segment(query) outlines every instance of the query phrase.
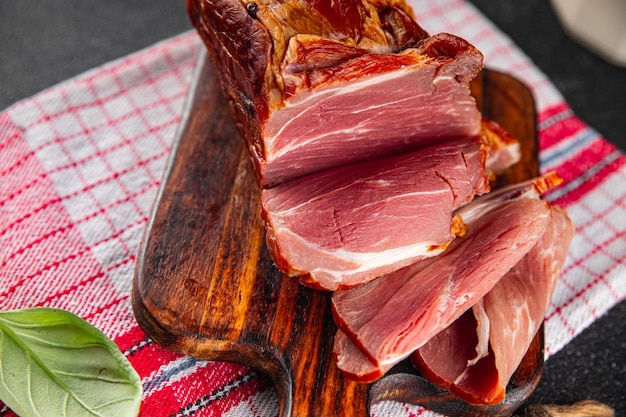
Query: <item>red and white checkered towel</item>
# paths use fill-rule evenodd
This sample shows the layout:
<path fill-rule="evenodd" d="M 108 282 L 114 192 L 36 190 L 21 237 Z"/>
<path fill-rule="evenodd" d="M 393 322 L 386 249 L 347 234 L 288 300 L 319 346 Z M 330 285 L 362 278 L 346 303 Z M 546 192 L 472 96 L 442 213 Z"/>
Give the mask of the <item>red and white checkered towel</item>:
<path fill-rule="evenodd" d="M 0 114 L 0 311 L 41 305 L 69 309 L 101 329 L 117 343 L 139 373 L 145 390 L 141 416 L 277 416 L 277 399 L 268 381 L 242 365 L 199 360 L 173 353 L 153 344 L 137 325 L 130 308 L 129 295 L 138 246 L 162 175 L 198 52 L 202 46 L 195 32 L 189 32 L 88 72 L 13 105 Z M 550 82 L 516 46 L 473 7 L 462 0 L 412 0 L 419 22 L 431 33 L 446 31 L 465 37 L 485 54 L 486 65 L 521 78 L 531 87 L 537 100 L 540 132 L 540 163 L 543 171 L 557 170 L 566 184 L 548 197 L 568 211 L 578 228 L 564 272 L 546 318 L 546 355 L 555 353 L 626 295 L 626 157 L 574 114 Z M 419 407 L 391 402 L 377 406 L 373 413 L 379 417 L 423 415 Z M 0 416 L 13 415 L 0 402 Z"/>

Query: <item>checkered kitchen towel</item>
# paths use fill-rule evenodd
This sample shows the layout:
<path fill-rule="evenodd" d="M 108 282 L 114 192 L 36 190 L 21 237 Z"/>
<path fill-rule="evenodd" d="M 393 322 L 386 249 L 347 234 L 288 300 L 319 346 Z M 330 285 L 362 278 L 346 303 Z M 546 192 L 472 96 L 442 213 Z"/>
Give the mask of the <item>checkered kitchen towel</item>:
<path fill-rule="evenodd" d="M 0 311 L 41 305 L 69 309 L 101 329 L 117 343 L 139 373 L 145 390 L 141 416 L 216 415 L 239 416 L 277 416 L 277 399 L 269 382 L 244 366 L 193 359 L 159 348 L 139 329 L 130 309 L 129 294 L 138 247 L 168 156 L 195 61 L 202 46 L 195 32 L 189 32 L 88 72 L 20 102 L 0 113 Z M 558 170 L 566 184 L 548 197 L 569 211 L 578 229 L 563 275 L 547 316 L 547 356 L 553 354 L 626 295 L 626 157 L 574 114 L 550 82 L 516 46 L 476 10 L 462 0 L 412 1 L 419 20 L 430 33 L 446 31 L 462 35 L 484 52 L 487 65 L 521 78 L 532 88 L 538 103 L 542 170 Z M 393 402 L 377 406 L 373 413 L 378 416 L 407 416 L 421 413 L 421 408 Z M 13 414 L 0 404 L 0 417 Z"/>

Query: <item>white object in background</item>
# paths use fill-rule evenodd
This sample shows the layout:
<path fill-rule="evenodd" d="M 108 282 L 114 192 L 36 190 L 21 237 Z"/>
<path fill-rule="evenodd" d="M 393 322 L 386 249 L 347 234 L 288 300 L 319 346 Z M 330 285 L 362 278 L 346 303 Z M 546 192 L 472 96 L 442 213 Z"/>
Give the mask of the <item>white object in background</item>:
<path fill-rule="evenodd" d="M 585 46 L 594 51 L 608 61 L 616 65 L 626 66 L 626 0 L 551 0 L 552 6 L 565 30 L 573 38 Z"/>

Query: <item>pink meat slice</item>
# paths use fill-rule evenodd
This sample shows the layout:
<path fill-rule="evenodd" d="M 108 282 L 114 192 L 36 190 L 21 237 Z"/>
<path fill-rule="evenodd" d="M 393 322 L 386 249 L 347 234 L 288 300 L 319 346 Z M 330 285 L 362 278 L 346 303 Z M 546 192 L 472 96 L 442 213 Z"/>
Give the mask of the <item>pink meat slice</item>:
<path fill-rule="evenodd" d="M 508 382 L 523 358 L 543 320 L 566 258 L 575 227 L 565 212 L 553 206 L 551 222 L 543 236 L 520 262 L 512 268 L 484 298 L 458 320 L 433 338 L 411 355 L 411 359 L 423 375 L 436 384 L 470 403 L 483 404 L 497 404 L 504 398 Z"/>
<path fill-rule="evenodd" d="M 481 117 L 469 89 L 469 81 L 476 76 L 482 65 L 482 56 L 470 45 L 450 35 L 441 34 L 428 38 L 417 47 L 408 49 L 396 54 L 365 53 L 358 56 L 359 50 L 352 50 L 355 56 L 331 67 L 291 73 L 286 79 L 286 90 L 298 92 L 286 99 L 283 107 L 271 114 L 263 128 L 264 154 L 257 164 L 266 183 L 272 185 L 299 176 L 341 165 L 403 153 L 451 140 L 479 135 Z M 349 48 L 344 48 L 340 56 L 350 55 Z M 285 67 L 292 70 L 301 67 L 290 64 Z M 328 42 L 316 40 L 318 44 L 327 47 Z M 388 117 L 393 113 L 393 121 Z"/>
<path fill-rule="evenodd" d="M 268 247 L 274 260 L 280 269 L 291 276 L 301 276 L 301 281 L 309 286 L 329 290 L 352 287 L 410 264 L 419 259 L 439 254 L 455 236 L 455 231 L 462 228 L 462 224 L 453 218 L 453 211 L 489 189 L 485 173 L 486 148 L 479 137 L 436 146 L 419 151 L 389 158 L 384 158 L 325 171 L 264 190 L 261 198 L 263 218 L 266 224 Z"/>
<path fill-rule="evenodd" d="M 332 298 L 333 314 L 340 331 L 335 338 L 335 351 L 339 368 L 351 378 L 362 381 L 371 381 L 380 377 L 394 365 L 404 359 L 453 322 L 491 290 L 504 275 L 530 250 L 543 234 L 550 222 L 551 212 L 549 204 L 540 199 L 533 181 L 503 190 L 499 190 L 478 198 L 458 211 L 468 226 L 467 234 L 454 240 L 442 255 L 417 262 L 407 267 L 354 288 L 335 292 Z M 350 355 L 358 349 L 362 355 Z"/>

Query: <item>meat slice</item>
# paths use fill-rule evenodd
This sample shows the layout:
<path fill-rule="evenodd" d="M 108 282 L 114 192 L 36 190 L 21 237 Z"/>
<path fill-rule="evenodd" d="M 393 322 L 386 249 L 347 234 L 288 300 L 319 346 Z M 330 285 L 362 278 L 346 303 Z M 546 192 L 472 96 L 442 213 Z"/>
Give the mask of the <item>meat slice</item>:
<path fill-rule="evenodd" d="M 412 48 L 397 54 L 364 54 L 330 68 L 309 71 L 298 79 L 302 84 L 285 84 L 299 93 L 285 101 L 285 106 L 274 113 L 264 126 L 264 160 L 257 163 L 268 184 L 287 180 L 295 173 L 303 175 L 332 167 L 409 151 L 454 139 L 476 136 L 480 128 L 480 117 L 474 100 L 469 94 L 467 84 L 480 68 L 480 59 L 476 56 L 430 57 L 426 49 Z M 449 42 L 447 38 L 429 38 L 433 44 Z M 389 115 L 393 115 L 394 122 L 390 122 Z"/>
<path fill-rule="evenodd" d="M 403 1 L 331 0 L 277 0 L 262 2 L 230 0 L 187 0 L 191 20 L 204 40 L 212 61 L 218 67 L 222 87 L 231 104 L 236 123 L 247 144 L 261 186 L 265 188 L 329 168 L 412 151 L 441 142 L 479 135 L 482 119 L 469 90 L 469 83 L 482 68 L 482 54 L 463 39 L 446 33 L 429 36 L 415 21 L 410 7 Z"/>
<path fill-rule="evenodd" d="M 485 140 L 489 149 L 489 156 L 486 162 L 487 168 L 492 171 L 495 175 L 499 175 L 521 160 L 521 151 L 519 141 L 509 135 L 500 125 L 493 121 L 483 118 L 482 122 L 481 135 Z"/>
<path fill-rule="evenodd" d="M 520 363 L 542 323 L 557 281 L 560 276 L 574 232 L 574 226 L 566 213 L 553 206 L 551 223 L 542 237 L 517 265 L 511 269 L 483 299 L 450 326 L 431 339 L 426 344 L 411 355 L 411 359 L 423 375 L 440 387 L 449 390 L 460 398 L 470 403 L 491 405 L 499 403 L 504 398 L 508 381 Z"/>
<path fill-rule="evenodd" d="M 352 287 L 415 262 L 419 259 L 434 256 L 442 252 L 456 234 L 464 230 L 460 218 L 453 219 L 453 211 L 489 189 L 485 171 L 486 149 L 480 137 L 452 143 L 434 146 L 426 149 L 393 157 L 379 159 L 320 172 L 262 191 L 261 201 L 263 218 L 266 223 L 268 247 L 274 260 L 280 269 L 291 276 L 301 276 L 301 281 L 309 286 L 329 290 Z"/>
<path fill-rule="evenodd" d="M 380 377 L 395 364 L 402 360 L 452 323 L 491 290 L 507 271 L 513 267 L 536 243 L 549 225 L 552 211 L 548 203 L 539 198 L 540 192 L 551 184 L 553 176 L 492 192 L 478 198 L 458 211 L 468 227 L 467 234 L 454 240 L 442 255 L 421 261 L 352 289 L 334 292 L 332 299 L 333 314 L 340 330 L 335 338 L 335 351 L 340 369 L 351 378 L 362 381 L 371 381 Z M 356 351 L 360 351 L 360 355 L 351 355 Z"/>

